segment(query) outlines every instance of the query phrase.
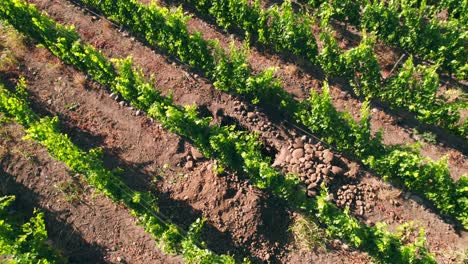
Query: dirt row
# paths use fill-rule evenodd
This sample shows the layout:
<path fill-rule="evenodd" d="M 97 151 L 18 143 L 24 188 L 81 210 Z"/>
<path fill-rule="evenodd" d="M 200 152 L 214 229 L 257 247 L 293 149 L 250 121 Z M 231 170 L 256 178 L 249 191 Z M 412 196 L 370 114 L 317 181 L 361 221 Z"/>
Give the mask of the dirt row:
<path fill-rule="evenodd" d="M 277 164 L 281 168 L 287 171 L 302 169 L 309 165 L 305 165 L 306 144 L 314 145 L 314 154 L 321 148 L 326 146 L 317 145 L 313 138 L 303 137 L 300 131 L 292 129 L 289 125 L 274 122 L 262 113 L 237 99 L 215 91 L 208 83 L 196 76 L 190 74 L 176 64 L 167 61 L 166 58 L 144 47 L 125 34 L 120 34 L 110 26 L 107 22 L 98 20 L 94 21 L 91 16 L 84 15 L 64 1 L 53 1 L 39 6 L 47 10 L 49 14 L 66 23 L 72 23 L 76 25 L 83 38 L 105 51 L 106 55 L 116 57 L 132 54 L 137 64 L 143 67 L 146 72 L 156 73 L 156 81 L 165 92 L 172 91 L 177 104 L 197 104 L 209 114 L 214 116 L 216 122 L 225 123 L 237 122 L 241 126 L 253 130 L 263 131 L 262 136 L 269 147 L 272 155 L 278 153 Z M 333 184 L 337 198 L 340 190 L 345 205 L 348 201 L 356 216 L 370 224 L 378 220 L 392 219 L 389 223 L 397 223 L 414 219 L 414 215 L 423 216 L 421 225 L 426 227 L 426 230 L 430 230 L 429 240 L 431 247 L 437 251 L 446 251 L 453 247 L 456 251 L 467 236 L 458 237 L 455 232 L 432 213 L 420 205 L 419 197 L 409 194 L 400 194 L 398 190 L 379 181 L 361 170 L 357 169 L 359 173 L 346 177 L 332 177 Z M 43 90 L 44 96 L 36 95 L 42 103 L 41 107 L 58 114 L 71 120 L 76 119 L 77 124 L 72 125 L 91 131 L 100 125 L 102 120 L 94 121 L 87 125 L 83 118 L 87 114 L 80 112 L 89 107 L 88 100 L 84 100 L 83 105 L 63 101 L 59 108 L 52 98 L 63 96 L 64 91 L 69 89 L 69 82 L 81 84 L 85 77 L 76 74 L 67 81 L 58 79 L 59 86 L 65 86 L 67 89 Z M 174 154 L 165 158 L 174 165 L 184 166 L 187 171 L 200 169 L 201 179 L 210 173 L 209 164 L 203 166 L 203 163 L 191 160 L 195 155 L 187 143 L 180 139 L 175 141 L 159 142 L 163 146 L 176 148 L 175 152 L 163 152 Z M 278 242 L 279 247 L 269 240 L 262 249 L 254 243 L 247 249 L 239 249 L 239 251 L 256 251 L 251 253 L 261 259 L 265 259 L 269 256 L 276 255 L 280 248 L 286 247 L 284 242 Z M 210 198 L 213 205 L 201 199 L 197 203 L 191 202 L 192 207 L 195 203 L 203 209 L 199 209 L 205 213 L 212 214 L 215 206 L 220 203 L 228 207 L 233 205 L 228 201 L 226 205 L 226 195 L 215 196 L 212 189 L 206 189 L 205 196 Z M 120 152 L 130 152 L 129 148 L 136 152 L 141 153 L 140 134 L 133 130 L 116 148 Z M 256 239 L 260 245 L 264 243 L 259 232 L 254 227 L 254 231 L 239 230 L 234 240 L 241 245 Z M 106 139 L 116 140 L 113 135 L 115 118 L 120 119 L 122 115 L 111 115 L 108 121 L 112 124 L 110 130 L 102 130 L 100 134 L 95 131 L 88 134 L 105 135 Z M 184 201 L 188 195 L 184 192 L 192 192 L 185 190 L 195 186 L 193 179 L 190 175 L 190 181 L 178 188 L 179 196 L 170 194 Z M 303 168 L 297 162 L 291 163 L 289 158 L 289 165 L 285 162 L 288 156 L 292 156 L 295 149 L 304 149 L 303 157 L 296 156 L 305 159 L 299 163 L 304 164 Z M 94 107 L 101 105 L 103 101 L 109 101 L 119 109 L 119 105 L 100 91 L 92 91 L 101 95 L 94 100 Z M 149 121 L 142 117 L 131 117 L 137 113 L 129 109 L 121 107 L 123 111 L 128 111 L 129 119 L 137 119 L 144 120 L 139 125 L 145 124 L 150 130 L 153 125 L 144 123 Z M 339 167 L 344 170 L 343 174 L 347 173 L 357 166 L 346 158 Z M 262 212 L 271 202 L 271 197 L 262 197 L 262 202 L 256 202 L 253 207 L 258 206 Z M 28 66 L 30 77 L 41 76 L 38 80 L 42 79 L 43 73 L 37 74 L 40 67 L 32 62 L 33 67 Z M 364 206 L 365 211 L 362 215 L 358 206 L 371 204 L 375 198 L 365 194 L 377 193 L 379 199 L 368 209 Z M 233 190 L 245 188 L 250 189 L 247 184 L 233 176 L 235 182 Z M 325 170 L 332 162 L 323 162 L 323 153 L 318 155 L 309 157 L 325 165 Z M 283 228 L 288 225 L 288 214 L 284 211 L 283 214 L 272 214 L 281 216 L 278 221 L 283 221 Z M 40 90 L 55 83 L 47 83 L 55 78 L 45 78 L 41 86 L 37 85 Z M 100 112 L 92 114 L 92 118 L 99 118 L 103 111 L 109 114 L 109 110 L 99 108 Z M 81 97 L 81 92 L 74 92 L 69 100 L 75 100 Z M 138 134 L 137 142 L 133 145 L 126 141 Z M 224 221 L 218 219 L 218 229 L 228 226 Z M 171 189 L 173 184 L 159 184 L 159 188 L 167 188 Z M 332 161 L 344 158 L 332 152 Z M 81 136 L 91 146 L 100 144 L 88 142 L 89 135 Z M 206 186 L 206 180 L 199 181 L 198 188 Z M 40 60 L 43 56 L 52 61 L 51 56 L 44 54 L 38 54 Z M 345 193 L 347 189 L 353 189 L 353 195 Z M 168 207 L 173 207 L 174 201 L 168 200 Z M 387 201 L 390 196 L 394 201 L 390 206 Z M 174 177 L 171 181 L 180 181 L 182 177 Z M 248 217 L 242 214 L 236 222 L 243 219 Z M 128 124 L 125 129 L 137 129 Z M 169 163 L 159 162 L 159 168 Z M 124 162 L 118 164 L 127 167 L 129 163 Z M 273 231 L 269 229 L 264 236 L 268 236 Z M 320 175 L 328 175 L 321 170 L 316 178 Z M 71 112 L 69 108 L 76 108 L 75 104 L 79 107 Z M 130 157 L 136 158 L 137 154 L 133 153 Z M 150 170 L 148 178 L 155 172 Z M 147 182 L 135 186 L 146 186 Z M 211 217 L 208 222 L 216 222 Z M 278 227 L 278 222 L 274 221 L 274 226 Z M 258 236 L 254 239 L 244 237 Z M 229 215 L 224 219 L 233 219 Z M 50 109 L 54 104 L 57 109 Z M 188 219 L 181 216 L 180 220 Z M 60 73 L 55 73 L 55 76 L 60 76 Z M 229 191 L 237 194 L 239 191 Z M 152 160 L 156 157 L 150 155 Z M 310 178 L 308 184 L 312 183 Z M 354 194 L 354 189 L 358 190 Z M 256 194 L 261 196 L 266 194 Z M 246 194 L 238 194 L 242 196 Z"/>

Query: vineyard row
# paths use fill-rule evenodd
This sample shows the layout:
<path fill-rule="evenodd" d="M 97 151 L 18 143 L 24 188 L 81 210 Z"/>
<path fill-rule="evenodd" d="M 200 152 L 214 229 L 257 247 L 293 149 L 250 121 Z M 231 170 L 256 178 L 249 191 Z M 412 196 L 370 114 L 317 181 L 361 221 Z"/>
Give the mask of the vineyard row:
<path fill-rule="evenodd" d="M 63 162 L 74 171 L 85 176 L 88 183 L 116 202 L 122 202 L 138 220 L 148 233 L 152 235 L 165 253 L 181 253 L 185 260 L 190 263 L 236 263 L 231 256 L 223 255 L 219 256 L 208 250 L 200 247 L 201 242 L 198 234 L 204 222 L 199 219 L 191 225 L 189 231 L 185 234 L 175 225 L 166 220 L 158 214 L 157 198 L 149 192 L 141 192 L 133 190 L 124 183 L 116 173 L 106 169 L 101 158 L 103 152 L 99 149 L 93 149 L 87 152 L 76 146 L 67 135 L 60 132 L 58 118 L 40 118 L 28 105 L 28 97 L 24 80 L 17 85 L 15 93 L 9 91 L 0 83 L 0 110 L 9 116 L 13 116 L 18 123 L 25 127 L 26 139 L 34 140 L 46 147 L 51 156 L 58 160 Z"/>
<path fill-rule="evenodd" d="M 313 91 L 310 98 L 300 103 L 294 100 L 281 86 L 280 82 L 273 77 L 273 71 L 269 69 L 253 76 L 247 62 L 246 54 L 233 48 L 228 56 L 215 42 L 204 40 L 199 32 L 189 33 L 186 23 L 187 18 L 180 9 L 174 12 L 154 4 L 146 6 L 134 0 L 114 1 L 85 0 L 84 2 L 101 11 L 111 19 L 127 27 L 152 45 L 163 49 L 196 69 L 202 70 L 213 82 L 217 89 L 249 98 L 252 102 L 277 107 L 285 114 L 292 113 L 297 121 L 329 143 L 335 145 L 340 151 L 352 153 L 379 175 L 410 190 L 421 194 L 435 205 L 440 212 L 455 217 L 466 227 L 468 223 L 468 202 L 466 198 L 468 191 L 468 177 L 462 177 L 456 184 L 451 177 L 444 159 L 437 162 L 427 160 L 414 149 L 384 145 L 379 134 L 375 137 L 371 137 L 369 112 L 365 104 L 361 121 L 356 123 L 348 114 L 339 112 L 335 109 L 327 92 L 320 95 Z"/>
<path fill-rule="evenodd" d="M 385 225 L 379 223 L 372 227 L 368 227 L 327 201 L 327 194 L 325 190 L 317 199 L 308 198 L 304 189 L 298 186 L 298 178 L 291 176 L 285 176 L 278 172 L 270 166 L 270 160 L 262 155 L 260 148 L 260 144 L 255 135 L 237 131 L 232 127 L 209 126 L 210 118 L 199 118 L 194 107 L 181 108 L 173 105 L 170 99 L 160 95 L 150 83 L 146 82 L 140 71 L 132 68 L 130 59 L 114 60 L 114 64 L 105 59 L 102 54 L 90 46 L 82 44 L 73 28 L 61 26 L 38 12 L 36 8 L 22 1 L 12 0 L 5 3 L 0 9 L 1 16 L 5 18 L 20 31 L 35 39 L 64 61 L 84 71 L 96 81 L 109 87 L 134 106 L 146 112 L 172 131 L 188 138 L 208 157 L 216 158 L 222 164 L 250 176 L 252 183 L 259 188 L 266 188 L 287 201 L 292 208 L 300 209 L 319 220 L 326 228 L 327 232 L 332 236 L 346 241 L 351 245 L 367 252 L 381 262 L 389 263 L 394 262 L 408 263 L 420 261 L 433 262 L 432 256 L 425 251 L 423 238 L 418 239 L 415 244 L 403 245 L 400 237 L 387 231 Z"/>
<path fill-rule="evenodd" d="M 290 1 L 286 1 L 280 6 L 274 5 L 265 10 L 260 7 L 260 0 L 251 5 L 245 1 L 213 1 L 185 0 L 193 5 L 201 14 L 210 16 L 216 21 L 217 25 L 225 29 L 240 29 L 244 31 L 250 44 L 256 42 L 271 48 L 277 52 L 291 53 L 321 67 L 327 76 L 345 78 L 353 88 L 356 95 L 379 100 L 387 103 L 393 108 L 402 108 L 415 114 L 416 118 L 422 122 L 439 126 L 461 136 L 466 136 L 468 123 L 458 124 L 460 117 L 459 108 L 467 108 L 466 104 L 455 102 L 449 103 L 443 98 L 437 95 L 439 84 L 438 66 L 415 65 L 412 56 L 407 60 L 398 73 L 387 79 L 382 77 L 381 72 L 374 49 L 376 39 L 369 33 L 365 34 L 359 46 L 343 52 L 339 47 L 332 28 L 329 21 L 331 17 L 337 18 L 341 13 L 348 17 L 352 16 L 354 9 L 350 11 L 347 9 L 359 8 L 359 4 L 354 1 L 339 1 L 333 5 L 324 4 L 320 6 L 320 11 L 316 11 L 319 18 L 321 27 L 320 40 L 322 49 L 318 51 L 316 39 L 312 32 L 313 24 L 316 19 L 305 13 L 296 13 Z M 458 36 L 455 43 L 450 43 L 438 48 L 447 55 L 446 60 L 461 58 L 466 62 L 463 42 L 464 36 Z M 372 23 L 382 23 L 388 27 L 394 24 L 382 22 L 380 17 L 367 15 L 371 7 L 364 10 L 363 21 L 369 21 L 372 17 Z M 378 26 L 368 26 L 364 29 L 380 36 L 382 31 Z M 388 28 L 387 31 L 393 32 L 396 39 L 409 39 L 400 33 L 395 33 L 396 28 Z M 423 37 L 433 41 L 433 36 L 426 33 L 414 34 Z M 418 39 L 413 42 L 420 44 L 425 42 Z M 457 60 L 453 63 L 464 63 Z"/>

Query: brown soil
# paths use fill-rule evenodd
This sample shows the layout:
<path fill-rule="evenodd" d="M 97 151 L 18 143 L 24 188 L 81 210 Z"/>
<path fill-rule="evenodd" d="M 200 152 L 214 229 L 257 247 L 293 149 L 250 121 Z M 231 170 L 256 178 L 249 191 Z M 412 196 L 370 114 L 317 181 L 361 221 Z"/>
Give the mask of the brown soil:
<path fill-rule="evenodd" d="M 5 150 L 2 154 L 0 161 L 0 178 L 2 193 L 17 195 L 17 203 L 23 208 L 38 208 L 45 213 L 46 226 L 52 244 L 69 258 L 70 263 L 119 263 L 123 261 L 130 263 L 141 263 L 147 261 L 155 263 L 181 263 L 180 259 L 162 254 L 156 247 L 155 243 L 149 235 L 145 233 L 142 227 L 137 226 L 136 219 L 129 215 L 128 211 L 97 192 L 83 181 L 82 177 L 69 172 L 64 165 L 49 157 L 47 151 L 42 147 L 30 141 L 20 139 L 25 135 L 21 126 L 9 123 L 1 128 L 0 146 Z M 76 188 L 76 193 L 71 189 Z"/>
<path fill-rule="evenodd" d="M 135 111 L 114 101 L 102 87 L 87 81 L 83 75 L 62 64 L 47 51 L 41 48 L 31 48 L 18 74 L 26 75 L 34 107 L 39 113 L 58 115 L 63 124 L 63 129 L 82 148 L 102 147 L 105 151 L 106 165 L 110 168 L 121 167 L 126 181 L 131 187 L 155 192 L 160 198 L 161 212 L 184 228 L 198 217 L 207 217 L 207 226 L 204 232 L 209 248 L 221 253 L 231 253 L 240 256 L 252 256 L 254 260 L 287 263 L 361 263 L 370 262 L 366 255 L 343 246 L 328 243 L 328 251 L 303 251 L 295 249 L 288 228 L 294 218 L 284 204 L 265 192 L 255 189 L 244 179 L 233 174 L 215 175 L 212 171 L 213 161 L 200 158 L 192 165 L 186 158 L 197 156 L 189 142 L 163 129 L 143 116 L 136 116 Z M 132 55 L 136 64 L 148 74 L 154 73 L 157 86 L 165 93 L 172 93 L 176 104 L 197 104 L 206 115 L 214 116 L 214 122 L 225 124 L 237 124 L 239 128 L 260 132 L 268 153 L 277 160 L 283 150 L 288 157 L 287 149 L 295 144 L 304 135 L 301 131 L 279 117 L 255 108 L 239 99 L 217 91 L 204 79 L 163 55 L 146 47 L 125 32 L 119 32 L 108 22 L 83 12 L 65 0 L 47 1 L 31 0 L 60 23 L 74 24 L 83 39 L 100 49 L 109 57 L 123 57 Z M 352 197 L 348 199 L 354 215 L 367 224 L 384 221 L 394 228 L 400 223 L 412 221 L 425 228 L 428 238 L 428 245 L 442 263 L 451 263 L 456 261 L 453 257 L 457 252 L 465 250 L 468 243 L 466 232 L 456 230 L 449 219 L 441 218 L 418 196 L 400 191 L 360 168 L 358 163 L 345 158 L 341 166 L 348 172 L 355 168 L 357 172 L 350 177 L 330 177 L 332 191 L 338 200 L 338 192 L 344 188 L 355 188 L 363 192 L 362 197 Z M 116 208 L 109 200 L 107 205 L 94 201 L 88 210 L 99 210 L 100 221 L 86 210 L 68 210 L 78 218 L 92 218 L 81 222 L 95 224 L 96 234 L 79 230 L 81 234 L 70 240 L 83 245 L 82 241 L 95 241 L 102 248 L 82 247 L 78 252 L 98 261 L 111 262 L 119 256 L 131 263 L 181 261 L 175 257 L 169 259 L 154 249 L 154 242 L 133 225 L 119 225 L 113 212 L 104 208 Z M 278 67 L 277 75 L 282 79 L 286 90 L 302 101 L 311 89 L 320 89 L 323 78 L 319 71 L 301 63 L 297 65 L 254 48 L 251 53 L 250 61 L 256 71 L 272 65 Z M 383 108 L 372 109 L 373 129 L 383 129 L 386 144 L 415 143 L 411 130 L 414 125 L 401 124 L 402 117 Z M 452 176 L 457 179 L 468 171 L 468 166 L 464 146 L 456 147 L 441 146 L 437 144 L 425 144 L 421 151 L 426 156 L 436 159 L 448 154 Z M 344 93 L 339 82 L 331 88 L 336 108 L 346 109 L 358 119 L 361 101 Z M 191 29 L 202 30 L 206 38 L 218 38 L 223 47 L 228 48 L 232 38 L 196 17 L 188 22 Z M 32 207 L 47 201 L 41 197 L 47 189 L 37 187 L 47 183 L 39 177 L 37 185 L 24 187 L 31 192 L 41 192 L 40 199 L 28 199 Z M 33 173 L 34 167 L 23 170 L 4 171 L 17 179 Z M 145 238 L 145 254 L 135 251 L 134 238 Z M 294 167 L 283 160 L 277 164 L 279 169 L 290 172 Z M 130 238 L 120 236 L 113 240 L 107 237 L 114 233 L 114 227 Z M 119 208 L 119 217 L 135 222 L 123 208 Z M 79 196 L 84 200 L 93 198 L 91 189 Z M 73 256 L 73 247 L 64 245 L 66 255 Z M 357 201 L 369 206 L 361 214 Z M 61 241 L 51 228 L 52 240 Z M 4 162 L 7 169 L 14 162 L 9 159 Z M 70 204 L 59 202 L 61 208 L 70 208 Z M 51 211 L 49 221 L 59 218 Z M 63 177 L 69 177 L 63 165 L 62 169 Z M 365 195 L 367 189 L 372 190 L 373 196 Z M 304 141 L 316 141 L 309 135 Z M 133 228 L 128 234 L 123 228 Z M 326 166 L 334 164 L 318 161 Z M 41 156 L 48 157 L 42 149 Z M 309 179 L 305 172 L 303 181 Z M 15 140 L 14 144 L 25 144 Z M 246 113 L 256 114 L 254 118 Z M 332 150 L 333 155 L 340 155 Z M 238 38 L 235 43 L 240 46 Z"/>

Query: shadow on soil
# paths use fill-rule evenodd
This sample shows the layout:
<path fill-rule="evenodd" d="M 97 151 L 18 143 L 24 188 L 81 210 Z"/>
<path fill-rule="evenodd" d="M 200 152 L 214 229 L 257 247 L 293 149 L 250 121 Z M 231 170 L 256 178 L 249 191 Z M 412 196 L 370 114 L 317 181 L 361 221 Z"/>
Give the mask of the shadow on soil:
<path fill-rule="evenodd" d="M 118 168 L 123 181 L 131 188 L 135 190 L 144 192 L 151 191 L 158 197 L 159 207 L 159 213 L 183 229 L 188 230 L 189 225 L 197 219 L 203 217 L 202 212 L 193 208 L 188 202 L 179 200 L 174 200 L 169 192 L 161 192 L 155 188 L 152 182 L 154 176 L 144 170 L 150 164 L 146 163 L 129 163 L 123 160 L 119 157 L 120 149 L 108 149 L 104 148 L 104 166 L 111 170 Z M 269 243 L 280 245 L 276 249 L 281 249 L 286 245 L 289 234 L 288 230 L 289 222 L 289 218 L 284 206 L 279 202 L 269 198 L 262 201 L 260 219 L 264 221 L 259 229 L 260 233 L 256 235 L 267 239 Z M 254 263 L 262 263 L 261 259 L 252 256 L 252 251 L 248 246 L 250 242 L 239 245 L 233 241 L 232 235 L 226 232 L 222 232 L 206 221 L 202 233 L 208 247 L 215 252 L 221 254 L 233 254 L 241 260 L 246 256 Z M 62 131 L 67 134 L 74 143 L 81 148 L 86 150 L 104 145 L 105 135 L 96 135 L 73 125 L 67 119 L 66 115 L 58 114 Z M 53 116 L 57 114 L 48 111 L 48 106 L 41 102 L 33 98 L 32 106 L 36 112 L 42 115 Z M 279 260 L 271 259 L 271 263 L 279 263 Z"/>
<path fill-rule="evenodd" d="M 40 195 L 29 189 L 21 183 L 16 182 L 14 176 L 4 171 L 3 167 L 0 166 L 0 175 L 1 193 L 7 195 L 16 195 L 14 206 L 17 211 L 32 213 L 33 209 L 37 208 L 44 213 L 46 226 L 48 234 L 54 248 L 58 249 L 61 254 L 68 258 L 69 263 L 105 263 L 103 251 L 106 250 L 97 244 L 91 244 L 84 240 L 75 229 L 63 220 L 59 218 L 68 212 L 53 212 L 43 207 L 39 206 L 39 201 L 42 199 Z"/>

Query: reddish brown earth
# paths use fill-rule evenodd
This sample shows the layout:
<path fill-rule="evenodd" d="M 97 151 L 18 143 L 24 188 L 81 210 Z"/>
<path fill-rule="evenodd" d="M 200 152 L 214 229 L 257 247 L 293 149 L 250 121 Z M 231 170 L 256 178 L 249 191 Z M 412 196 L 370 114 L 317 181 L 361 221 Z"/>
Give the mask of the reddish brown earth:
<path fill-rule="evenodd" d="M 253 187 L 244 179 L 233 174 L 215 175 L 212 171 L 213 161 L 200 158 L 193 163 L 186 160 L 198 156 L 188 141 L 168 132 L 128 107 L 123 107 L 109 97 L 107 92 L 96 84 L 86 81 L 83 75 L 62 64 L 47 51 L 41 48 L 31 48 L 24 59 L 22 68 L 12 76 L 26 75 L 34 106 L 40 113 L 59 116 L 65 132 L 83 148 L 100 147 L 105 150 L 106 164 L 109 168 L 120 167 L 124 169 L 125 180 L 135 188 L 152 191 L 160 197 L 161 211 L 179 225 L 185 227 L 200 216 L 208 218 L 204 234 L 210 248 L 220 253 L 230 253 L 242 256 L 251 256 L 254 260 L 287 263 L 361 263 L 370 262 L 369 258 L 364 254 L 335 243 L 328 243 L 327 250 L 306 251 L 295 249 L 288 227 L 296 217 L 284 204 L 268 194 Z M 101 50 L 109 57 L 124 57 L 132 54 L 136 65 L 141 66 L 146 74 L 155 74 L 155 82 L 164 93 L 172 93 L 176 104 L 196 104 L 217 123 L 226 124 L 236 123 L 239 127 L 260 132 L 267 150 L 276 161 L 275 165 L 286 172 L 295 170 L 294 165 L 284 160 L 291 155 L 288 148 L 298 144 L 303 133 L 286 122 L 277 121 L 279 117 L 255 108 L 239 99 L 215 90 L 209 82 L 157 52 L 153 51 L 125 33 L 119 32 L 108 22 L 83 12 L 65 0 L 44 1 L 33 0 L 38 6 L 59 22 L 75 25 L 82 38 Z M 394 228 L 400 223 L 412 221 L 426 230 L 429 247 L 441 263 L 454 263 L 456 254 L 465 250 L 468 243 L 466 232 L 457 232 L 447 219 L 442 219 L 416 195 L 402 192 L 362 169 L 355 161 L 344 158 L 342 169 L 357 172 L 343 177 L 325 177 L 331 184 L 331 189 L 340 204 L 338 194 L 346 193 L 345 189 L 358 189 L 358 194 L 342 200 L 350 204 L 352 214 L 367 224 L 384 221 Z M 92 202 L 89 210 L 97 210 L 103 218 L 95 220 L 86 209 L 69 210 L 78 219 L 91 218 L 96 233 L 85 232 L 73 225 L 64 228 L 80 230 L 78 236 L 72 237 L 70 244 L 81 244 L 79 252 L 97 261 L 114 262 L 118 256 L 130 263 L 181 261 L 176 258 L 167 258 L 154 248 L 154 242 L 139 228 L 129 234 L 126 230 L 137 228 L 133 225 L 106 224 L 115 220 L 106 208 L 114 208 L 109 200 L 107 204 Z M 251 52 L 250 62 L 256 71 L 271 66 L 279 67 L 277 74 L 283 81 L 285 89 L 300 100 L 305 99 L 310 89 L 320 89 L 323 79 L 319 71 L 301 63 L 297 65 L 254 48 Z M 372 109 L 373 129 L 383 129 L 386 144 L 415 143 L 410 126 L 400 125 L 403 118 L 383 108 Z M 420 151 L 430 158 L 438 158 L 448 154 L 452 177 L 457 179 L 468 171 L 468 162 L 460 148 L 426 143 Z M 331 88 L 336 108 L 349 111 L 355 118 L 359 118 L 360 100 L 342 92 L 343 86 L 339 82 Z M 218 38 L 223 47 L 228 48 L 232 37 L 195 17 L 188 22 L 191 29 L 203 31 L 205 38 Z M 22 178 L 34 174 L 35 166 L 21 170 L 5 170 L 9 177 L 20 183 Z M 51 237 L 67 255 L 73 256 L 75 246 L 61 245 L 60 232 L 55 230 L 51 227 Z M 37 192 L 40 198 L 51 191 L 37 186 L 49 185 L 40 177 L 36 184 L 25 187 L 30 194 Z M 26 198 L 27 204 L 47 209 L 47 199 Z M 145 241 L 144 254 L 135 250 L 134 240 L 137 235 Z M 49 221 L 58 221 L 62 209 L 47 212 Z M 93 200 L 92 187 L 79 196 L 83 200 Z M 117 213 L 129 223 L 133 220 L 123 207 Z M 120 236 L 113 240 L 107 238 L 116 230 L 131 237 Z M 14 161 L 7 159 L 1 163 L 6 168 L 14 167 Z M 74 205 L 60 201 L 56 206 L 67 209 Z M 32 152 L 47 157 L 46 153 L 37 146 Z M 8 150 L 25 143 L 15 139 Z M 332 165 L 336 164 L 319 160 L 317 164 Z M 62 164 L 62 177 L 69 177 Z M 302 181 L 310 180 L 304 171 Z M 240 40 L 235 38 L 235 45 L 240 46 Z M 100 244 L 97 249 L 87 245 Z M 394 56 L 387 63 L 399 59 Z M 361 204 L 365 208 L 361 214 Z M 332 150 L 333 155 L 340 156 Z"/>
<path fill-rule="evenodd" d="M 140 263 L 148 261 L 155 263 L 181 263 L 179 258 L 164 255 L 155 247 L 155 243 L 149 235 L 145 233 L 142 227 L 137 226 L 136 219 L 129 215 L 128 211 L 97 192 L 83 181 L 82 177 L 69 172 L 63 164 L 49 157 L 47 151 L 42 147 L 30 141 L 25 141 L 21 139 L 24 135 L 23 128 L 15 124 L 7 124 L 1 127 L 1 134 L 0 145 L 3 149 L 0 161 L 0 181 L 3 194 L 15 194 L 17 198 L 16 203 L 25 208 L 38 208 L 45 213 L 46 226 L 52 244 L 68 257 L 71 263 L 95 263 L 99 262 L 116 263 L 123 261 L 131 263 Z M 77 193 L 67 191 L 66 187 L 71 188 L 77 188 Z"/>

